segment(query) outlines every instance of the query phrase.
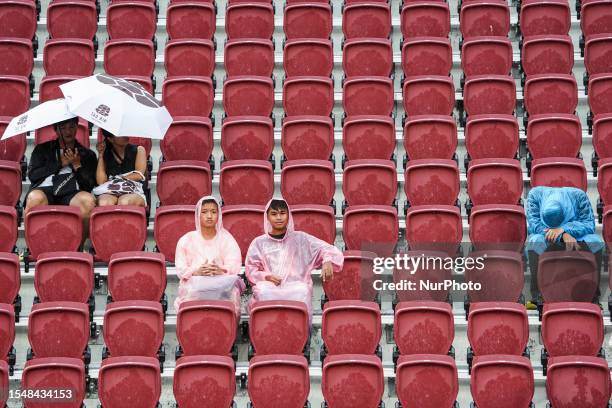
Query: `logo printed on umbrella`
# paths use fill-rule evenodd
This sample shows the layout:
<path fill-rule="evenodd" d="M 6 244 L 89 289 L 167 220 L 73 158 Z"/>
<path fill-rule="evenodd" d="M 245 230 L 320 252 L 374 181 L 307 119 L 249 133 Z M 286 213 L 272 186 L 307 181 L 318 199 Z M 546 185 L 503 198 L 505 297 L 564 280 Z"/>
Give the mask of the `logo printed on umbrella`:
<path fill-rule="evenodd" d="M 101 115 L 105 117 L 106 117 L 109 115 L 110 111 L 110 107 L 106 106 L 108 105 L 101 104 L 96 108 L 96 112 Z"/>
<path fill-rule="evenodd" d="M 18 120 L 17 125 L 22 125 L 26 123 L 28 119 L 28 115 L 26 115 L 28 114 L 24 115 Z"/>

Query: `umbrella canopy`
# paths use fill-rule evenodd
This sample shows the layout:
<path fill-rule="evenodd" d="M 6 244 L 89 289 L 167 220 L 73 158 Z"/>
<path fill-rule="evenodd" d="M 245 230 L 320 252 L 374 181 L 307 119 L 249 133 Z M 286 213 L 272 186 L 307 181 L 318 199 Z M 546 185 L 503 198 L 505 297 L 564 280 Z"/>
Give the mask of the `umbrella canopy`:
<path fill-rule="evenodd" d="M 93 76 L 76 80 L 59 86 L 65 97 L 70 111 L 80 117 L 110 132 L 116 136 L 124 136 L 143 137 L 155 139 L 162 139 L 171 123 L 172 118 L 166 108 L 140 85 L 136 83 L 104 74 L 98 74 Z"/>
<path fill-rule="evenodd" d="M 22 114 L 13 118 L 9 123 L 5 131 L 0 140 L 2 140 L 50 125 L 59 122 L 76 117 L 77 116 L 69 111 L 65 99 L 56 99 L 45 102 Z"/>

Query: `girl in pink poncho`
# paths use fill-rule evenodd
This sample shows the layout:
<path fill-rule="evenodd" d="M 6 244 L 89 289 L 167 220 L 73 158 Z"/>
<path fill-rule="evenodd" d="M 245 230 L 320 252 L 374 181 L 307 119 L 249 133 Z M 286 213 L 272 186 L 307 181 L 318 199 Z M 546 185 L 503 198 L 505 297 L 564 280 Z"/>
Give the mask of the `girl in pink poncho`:
<path fill-rule="evenodd" d="M 202 289 L 206 289 L 206 285 L 214 285 L 215 280 L 210 277 L 225 275 L 239 275 L 241 267 L 241 254 L 239 246 L 233 236 L 223 227 L 222 218 L 219 202 L 213 196 L 207 196 L 200 199 L 196 206 L 195 215 L 196 230 L 187 233 L 181 237 L 177 244 L 175 260 L 177 274 L 180 279 L 178 293 L 174 306 L 177 312 L 181 303 L 185 301 L 202 299 Z M 245 287 L 241 279 L 238 279 L 227 297 L 234 303 L 237 317 L 240 313 L 240 296 Z"/>
<path fill-rule="evenodd" d="M 322 268 L 322 277 L 324 281 L 333 278 L 333 273 L 342 269 L 343 263 L 343 256 L 341 251 L 335 247 L 305 232 L 295 231 L 292 217 L 287 204 L 283 199 L 273 199 L 268 202 L 264 216 L 264 228 L 265 234 L 254 239 L 250 245 L 246 258 L 245 267 L 245 272 L 248 279 L 253 286 L 253 296 L 250 302 L 251 307 L 256 301 L 269 300 L 296 300 L 305 302 L 308 307 L 310 317 L 312 318 L 312 289 L 313 285 L 311 275 L 312 270 Z"/>

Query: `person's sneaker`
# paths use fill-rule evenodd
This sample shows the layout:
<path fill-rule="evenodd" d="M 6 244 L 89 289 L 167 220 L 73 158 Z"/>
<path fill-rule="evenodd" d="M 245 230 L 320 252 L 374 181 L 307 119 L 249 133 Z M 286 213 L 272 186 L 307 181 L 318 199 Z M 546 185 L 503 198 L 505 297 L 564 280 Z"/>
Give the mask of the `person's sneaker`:
<path fill-rule="evenodd" d="M 527 301 L 525 305 L 527 310 L 537 310 L 537 306 L 534 302 L 530 301 Z"/>

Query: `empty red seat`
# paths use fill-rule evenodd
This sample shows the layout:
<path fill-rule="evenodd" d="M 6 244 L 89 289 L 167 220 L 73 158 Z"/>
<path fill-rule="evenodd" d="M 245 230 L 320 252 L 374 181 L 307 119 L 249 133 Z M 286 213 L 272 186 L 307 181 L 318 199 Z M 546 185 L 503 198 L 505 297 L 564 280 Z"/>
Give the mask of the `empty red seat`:
<path fill-rule="evenodd" d="M 33 52 L 31 40 L 15 38 L 0 38 L 0 75 L 12 75 L 29 77 L 32 72 L 33 64 Z"/>
<path fill-rule="evenodd" d="M 538 285 L 544 302 L 590 302 L 595 298 L 599 283 L 598 265 L 594 256 L 590 251 L 563 251 L 556 254 L 549 252 L 541 254 L 538 261 Z"/>
<path fill-rule="evenodd" d="M 612 11 L 609 2 L 600 0 L 589 0 L 581 2 L 580 21 L 582 32 L 586 37 L 596 34 L 612 33 L 612 20 L 611 15 Z"/>
<path fill-rule="evenodd" d="M 605 158 L 612 157 L 612 114 L 602 114 L 595 116 L 593 124 L 593 144 L 595 151 L 599 158 Z M 0 151 L 1 153 L 1 146 Z"/>
<path fill-rule="evenodd" d="M 0 277 L 4 283 L 0 291 L 0 303 L 11 304 L 14 302 L 19 293 L 21 284 L 20 271 L 20 264 L 18 255 L 13 253 L 4 252 L 0 252 Z M 0 360 L 4 356 L 0 355 Z"/>
<path fill-rule="evenodd" d="M 249 338 L 257 355 L 284 354 L 301 355 L 310 336 L 308 308 L 305 303 L 300 301 L 291 301 L 269 300 L 253 302 L 250 310 L 249 331 Z"/>
<path fill-rule="evenodd" d="M 449 38 L 435 37 L 417 37 L 415 38 L 408 38 L 404 41 L 401 52 L 402 58 L 402 68 L 405 76 L 434 75 L 444 76 L 449 75 L 452 67 L 452 50 Z"/>
<path fill-rule="evenodd" d="M 145 208 L 136 206 L 122 206 L 116 206 L 98 207 L 92 211 L 90 219 L 90 236 L 96 258 L 104 262 L 109 262 L 111 256 L 115 253 L 129 251 L 138 251 L 143 250 L 147 237 L 147 218 Z"/>
<path fill-rule="evenodd" d="M 214 44 L 211 40 L 205 39 L 182 39 L 178 40 L 171 40 L 167 42 L 164 53 L 164 64 L 167 76 L 204 76 L 209 77 L 213 74 L 215 66 L 215 49 Z"/>
<path fill-rule="evenodd" d="M 0 233 L 3 238 L 0 244 L 0 251 L 5 252 L 14 252 L 15 246 L 18 236 L 18 222 L 16 209 L 12 206 L 8 206 L 0 205 Z"/>
<path fill-rule="evenodd" d="M 436 37 L 447 38 L 450 32 L 450 11 L 449 6 L 446 2 L 430 1 L 413 1 L 405 3 L 401 9 L 401 31 L 405 39 L 416 37 Z"/>
<path fill-rule="evenodd" d="M 361 159 L 381 159 L 386 160 L 391 158 L 394 152 L 396 142 L 395 121 L 390 116 L 376 115 L 358 115 L 345 118 L 343 126 L 343 139 L 342 143 L 346 157 L 350 160 Z"/>
<path fill-rule="evenodd" d="M 394 109 L 394 93 L 393 80 L 387 77 L 377 77 L 365 76 L 348 78 L 344 81 L 343 90 L 343 105 L 345 113 L 349 116 L 358 115 L 379 115 L 390 116 Z"/>
<path fill-rule="evenodd" d="M 109 352 L 113 357 L 122 356 L 146 356 L 155 357 L 161 345 L 164 334 L 164 321 L 162 306 L 158 301 L 149 301 L 137 300 L 113 302 L 107 305 L 104 315 L 104 341 Z"/>
<path fill-rule="evenodd" d="M 234 304 L 230 301 L 214 300 L 195 300 L 181 303 L 177 316 L 177 327 L 176 331 L 178 340 L 184 355 L 188 356 L 205 355 L 223 355 L 228 356 L 231 352 L 236 337 L 237 321 Z"/>
<path fill-rule="evenodd" d="M 587 180 L 586 169 L 583 161 L 578 158 L 544 158 L 542 159 L 537 159 L 532 162 L 531 179 L 531 187 L 539 186 L 560 187 L 575 187 L 587 191 Z"/>
<path fill-rule="evenodd" d="M 350 300 L 340 300 L 325 303 L 323 312 L 321 333 L 328 355 L 347 354 L 374 354 L 379 346 L 382 333 L 381 316 L 380 308 L 377 303 L 373 302 Z"/>
<path fill-rule="evenodd" d="M 253 406 L 267 408 L 276 406 L 291 407 L 301 407 L 305 406 L 310 390 L 309 368 L 307 360 L 302 356 L 276 354 L 267 356 L 255 356 L 250 360 L 248 374 L 248 394 Z"/>
<path fill-rule="evenodd" d="M 54 99 L 63 98 L 63 94 L 59 88 L 59 86 L 65 83 L 81 78 L 81 76 L 69 75 L 70 76 L 62 75 L 56 76 L 47 76 L 43 77 L 40 83 L 39 90 L 39 100 L 41 103 L 50 100 Z"/>
<path fill-rule="evenodd" d="M 412 206 L 407 210 L 406 217 L 406 240 L 411 250 L 432 250 L 441 251 L 451 254 L 455 253 L 463 237 L 462 220 L 460 210 L 457 206 L 435 205 L 424 205 L 420 206 Z"/>
<path fill-rule="evenodd" d="M 465 280 L 481 284 L 481 290 L 469 290 L 468 294 L 471 302 L 517 302 L 521 295 L 524 284 L 524 267 L 522 257 L 520 253 L 511 251 L 493 250 L 487 251 L 474 251 L 469 254 L 472 259 L 482 258 L 483 267 L 466 269 L 465 276 Z"/>
<path fill-rule="evenodd" d="M 455 335 L 452 308 L 448 302 L 424 301 L 411 301 L 407 302 L 401 302 L 395 307 L 394 326 L 394 339 L 401 355 L 427 354 L 445 355 L 449 352 Z"/>
<path fill-rule="evenodd" d="M 87 76 L 92 75 L 95 67 L 95 56 L 93 43 L 91 40 L 79 39 L 52 39 L 46 41 L 43 51 L 43 65 L 46 75 L 68 75 Z"/>
<path fill-rule="evenodd" d="M 390 4 L 383 2 L 358 2 L 345 5 L 342 15 L 342 29 L 346 39 L 361 38 L 388 38 L 391 32 L 391 9 Z"/>
<path fill-rule="evenodd" d="M 27 144 L 25 133 L 0 141 L 0 161 L 10 161 L 19 163 L 23 160 Z M 0 134 L 3 134 L 8 124 L 12 118 L 8 117 L 0 117 Z"/>
<path fill-rule="evenodd" d="M 580 151 L 582 143 L 582 129 L 580 121 L 577 116 L 568 114 L 550 114 L 546 115 L 536 115 L 529 118 L 527 129 L 527 145 L 532 156 L 535 159 L 546 157 L 566 157 L 575 158 Z"/>
<path fill-rule="evenodd" d="M 475 302 L 470 305 L 468 320 L 468 337 L 471 348 L 475 356 L 490 355 L 522 355 L 529 339 L 529 328 L 527 312 L 524 305 L 516 302 Z"/>
<path fill-rule="evenodd" d="M 265 205 L 272 197 L 274 190 L 273 168 L 270 162 L 261 160 L 233 160 L 224 162 L 221 167 L 219 190 L 224 204 L 232 205 L 235 204 L 248 204 Z"/>
<path fill-rule="evenodd" d="M 181 76 L 179 77 L 167 77 L 163 84 L 162 93 L 163 103 L 173 117 L 178 116 L 194 116 L 207 117 L 211 114 L 214 101 L 214 88 L 211 78 L 205 77 L 197 77 Z"/>
<path fill-rule="evenodd" d="M 599 161 L 598 166 L 598 177 L 597 181 L 599 193 L 604 205 L 612 204 L 612 175 L 611 171 L 612 165 L 612 158 L 607 158 Z"/>
<path fill-rule="evenodd" d="M 612 72 L 612 64 L 610 60 L 612 56 L 610 52 L 610 48 L 612 45 L 612 33 L 606 34 L 598 34 L 587 37 L 584 52 L 584 63 L 588 73 L 591 75 L 598 74 L 603 74 Z"/>
<path fill-rule="evenodd" d="M 236 383 L 234 361 L 228 356 L 198 355 L 196 356 L 185 356 L 177 360 L 175 370 L 173 374 L 173 382 L 174 396 L 179 406 L 186 408 L 213 407 L 230 407 L 236 390 Z M 212 386 L 215 392 L 210 392 Z"/>
<path fill-rule="evenodd" d="M 455 104 L 455 91 L 452 77 L 445 76 L 416 76 L 406 78 L 403 85 L 403 102 L 406 113 L 409 117 L 415 115 L 451 115 Z"/>
<path fill-rule="evenodd" d="M 455 360 L 449 356 L 425 354 L 423 355 L 401 355 L 398 361 L 396 376 L 396 392 L 400 403 L 405 407 L 415 406 L 424 408 L 445 407 L 453 407 L 458 394 L 458 375 Z"/>
<path fill-rule="evenodd" d="M 455 249 L 455 245 L 451 246 L 447 244 L 447 248 L 432 246 L 433 250 L 419 250 L 402 252 L 400 255 L 410 258 L 423 258 L 423 260 L 416 260 L 417 264 L 406 268 L 396 266 L 393 270 L 393 282 L 403 286 L 396 286 L 395 293 L 399 302 L 422 301 L 448 302 L 451 287 L 445 286 L 445 281 L 452 279 L 453 268 L 444 268 L 440 262 L 436 263 L 435 259 L 443 259 L 449 256 L 449 252 L 444 252 L 439 249 L 450 249 L 451 251 Z M 421 286 L 421 281 L 429 283 L 426 285 Z M 439 290 L 428 290 L 434 287 Z M 409 289 L 408 285 L 413 285 Z"/>
<path fill-rule="evenodd" d="M 543 75 L 533 75 L 527 78 L 524 88 L 524 102 L 525 108 L 530 115 L 535 115 L 549 113 L 560 113 L 573 114 L 576 108 L 578 101 L 576 80 L 573 75 L 549 74 Z M 588 92 L 591 96 L 594 94 Z"/>
<path fill-rule="evenodd" d="M 381 256 L 386 256 L 392 253 L 398 241 L 399 228 L 397 211 L 393 206 L 370 205 L 359 205 L 347 207 L 343 219 L 343 238 L 347 249 L 354 250 L 373 252 Z"/>
<path fill-rule="evenodd" d="M 465 40 L 461 49 L 461 62 L 463 71 L 466 76 L 483 75 L 508 75 L 511 71 L 513 59 L 512 54 L 512 46 L 511 42 L 506 36 L 498 37 L 487 37 L 471 37 Z"/>
<path fill-rule="evenodd" d="M 168 161 L 187 160 L 191 161 L 196 160 L 204 161 L 211 155 L 213 147 L 213 137 L 212 124 L 209 118 L 195 117 L 183 117 L 179 116 L 174 118 L 172 123 L 159 145 L 164 159 Z"/>
<path fill-rule="evenodd" d="M 0 407 L 5 408 L 8 400 L 9 386 L 9 367 L 6 361 L 0 359 Z"/>
<path fill-rule="evenodd" d="M 288 204 L 310 204 L 329 205 L 333 198 L 335 191 L 335 175 L 332 162 L 325 160 L 320 160 L 307 159 L 303 160 L 291 160 L 284 163 L 281 174 L 281 192 Z"/>
<path fill-rule="evenodd" d="M 53 391 L 52 396 L 45 398 L 48 404 L 53 405 L 59 403 L 61 407 L 72 408 L 77 408 L 83 406 L 83 401 L 86 395 L 85 385 L 85 367 L 84 362 L 80 359 L 65 357 L 46 357 L 32 359 L 26 362 L 23 370 L 21 382 L 23 389 Z M 39 402 L 44 398 L 24 398 L 24 405 L 30 407 L 42 406 L 44 403 Z"/>
<path fill-rule="evenodd" d="M 510 12 L 509 7 L 505 1 L 499 0 L 488 0 L 486 1 L 466 1 L 461 4 L 460 17 L 460 30 L 464 38 L 483 36 L 500 36 L 504 37 L 508 35 L 510 26 Z"/>
<path fill-rule="evenodd" d="M 161 205 L 195 205 L 200 198 L 210 194 L 212 190 L 212 183 L 210 166 L 208 162 L 202 161 L 177 160 L 162 163 L 159 168 L 157 183 L 157 192 Z"/>
<path fill-rule="evenodd" d="M 227 42 L 224 49 L 224 64 L 226 72 L 228 76 L 249 75 L 271 77 L 274 67 L 274 45 L 272 41 L 268 39 L 234 39 Z"/>
<path fill-rule="evenodd" d="M 397 195 L 397 177 L 395 164 L 392 160 L 372 159 L 359 159 L 346 161 L 343 176 L 343 191 L 346 202 L 350 205 L 367 205 L 371 204 L 380 205 L 392 205 Z"/>
<path fill-rule="evenodd" d="M 357 38 L 348 40 L 344 43 L 343 50 L 343 66 L 344 72 L 347 77 L 362 76 L 389 76 L 393 69 L 393 57 L 391 40 L 387 39 L 373 38 Z"/>
<path fill-rule="evenodd" d="M 0 37 L 11 38 L 20 38 L 30 40 L 34 37 L 37 26 L 37 12 L 35 2 L 24 0 L 8 0 L 0 3 Z"/>
<path fill-rule="evenodd" d="M 519 160 L 499 158 L 501 159 L 475 159 L 470 162 L 467 174 L 467 180 L 468 194 L 471 200 L 474 205 L 490 204 L 517 204 L 521 197 L 523 191 L 522 168 Z"/>
<path fill-rule="evenodd" d="M 21 114 L 28 110 L 30 106 L 30 85 L 27 77 L 3 75 L 0 78 L 0 116 L 8 116 L 13 117 Z"/>
<path fill-rule="evenodd" d="M 305 39 L 301 39 L 286 40 L 283 53 L 283 66 L 287 77 L 302 76 L 323 76 L 327 77 L 331 75 L 333 67 L 333 48 L 331 40 L 326 39 L 309 38 Z"/>
<path fill-rule="evenodd" d="M 21 171 L 21 167 L 19 163 L 11 161 L 0 160 L 0 205 L 12 206 L 16 206 L 20 199 L 22 190 L 21 182 L 22 178 Z"/>
<path fill-rule="evenodd" d="M 13 345 L 15 338 L 15 314 L 13 305 L 0 303 L 0 322 L 3 322 L 0 326 L 0 361 L 6 361 L 9 353 L 13 347 Z"/>
<path fill-rule="evenodd" d="M 64 357 L 81 358 L 87 346 L 90 330 L 89 306 L 83 302 L 48 302 L 34 304 L 29 315 L 28 324 L 28 340 L 36 357 Z"/>
<path fill-rule="evenodd" d="M 306 116 L 294 116 L 284 118 L 282 125 L 281 136 L 281 144 L 284 155 L 288 160 L 309 159 L 329 159 L 332 153 L 334 146 L 334 126 L 333 121 L 330 117 L 320 116 Z"/>
<path fill-rule="evenodd" d="M 404 180 L 404 188 L 408 200 L 411 206 L 428 205 L 453 205 L 457 199 L 459 192 L 459 170 L 457 164 L 454 160 L 446 159 L 421 159 L 419 160 L 411 160 L 407 163 Z"/>
<path fill-rule="evenodd" d="M 221 144 L 223 155 L 225 160 L 238 160 L 245 159 L 266 160 L 270 158 L 274 147 L 274 126 L 271 118 L 262 116 L 229 116 L 223 122 L 221 133 Z"/>
<path fill-rule="evenodd" d="M 435 115 L 416 115 L 406 119 L 404 126 L 404 145 L 407 155 L 410 160 L 428 159 L 451 159 L 455 152 L 457 145 L 457 126 L 455 120 L 451 116 Z"/>
<path fill-rule="evenodd" d="M 472 159 L 487 158 L 511 158 L 515 157 L 518 147 L 519 141 L 519 131 L 517 119 L 512 115 L 472 115 L 468 117 L 465 127 L 465 141 L 468 153 Z"/>
<path fill-rule="evenodd" d="M 125 357 L 113 357 L 102 360 L 98 376 L 98 392 L 100 401 L 103 407 L 131 408 L 142 408 L 155 407 L 161 395 L 161 381 L 159 361 L 155 358 L 151 357 L 127 356 Z"/>
<path fill-rule="evenodd" d="M 548 355 L 553 357 L 579 355 L 584 356 L 598 356 L 604 340 L 604 327 L 602 310 L 598 306 L 588 302 L 574 302 L 544 303 L 541 332 L 544 346 Z"/>
<path fill-rule="evenodd" d="M 126 39 L 114 39 L 106 42 L 104 49 L 104 67 L 106 72 L 111 75 L 121 76 L 126 75 L 132 75 L 150 77 L 153 73 L 155 62 L 155 53 L 152 41 L 148 40 Z"/>
<path fill-rule="evenodd" d="M 511 76 L 505 75 L 479 75 L 466 78 L 464 89 L 464 107 L 468 115 L 491 114 L 497 114 L 512 115 L 514 111 L 516 102 L 516 89 L 514 80 Z"/>
<path fill-rule="evenodd" d="M 169 38 L 174 40 L 179 39 L 212 39 L 216 28 L 216 10 L 213 3 L 203 2 L 174 2 L 168 6 L 166 17 L 166 26 Z"/>
<path fill-rule="evenodd" d="M 471 241 L 476 249 L 496 249 L 520 251 L 526 239 L 526 219 L 525 212 L 522 206 L 518 205 L 500 204 L 486 204 L 473 207 L 469 218 L 470 228 L 469 233 Z"/>
<path fill-rule="evenodd" d="M 292 205 L 291 210 L 294 226 L 296 231 L 302 231 L 314 236 L 330 244 L 334 244 L 336 236 L 336 222 L 334 210 L 331 206 L 327 205 L 305 204 L 300 205 Z"/>
<path fill-rule="evenodd" d="M 246 256 L 251 241 L 258 236 L 264 234 L 263 224 L 262 221 L 266 208 L 262 205 L 224 205 L 222 211 L 224 227 L 234 236 L 240 248 L 243 262 Z"/>
<path fill-rule="evenodd" d="M 114 301 L 135 300 L 140 300 L 159 301 L 163 296 L 166 285 L 166 268 L 165 264 L 166 260 L 163 254 L 138 251 L 131 252 L 120 252 L 112 255 L 108 266 L 108 289 Z M 159 212 L 163 207 L 158 210 Z"/>
<path fill-rule="evenodd" d="M 109 4 L 107 11 L 107 28 L 109 36 L 112 40 L 123 39 L 141 39 L 150 40 L 155 36 L 156 26 L 156 11 L 154 2 L 144 1 L 116 1 Z"/>
<path fill-rule="evenodd" d="M 329 408 L 346 408 L 350 407 L 375 408 L 379 407 L 384 390 L 384 381 L 383 366 L 381 361 L 376 355 L 342 354 L 327 357 L 323 365 L 322 381 L 321 386 L 323 395 Z"/>
<path fill-rule="evenodd" d="M 227 8 L 225 15 L 225 28 L 228 39 L 249 38 L 255 38 L 270 39 L 274 31 L 274 10 L 271 3 L 238 3 L 236 4 L 230 4 Z"/>
<path fill-rule="evenodd" d="M 577 400 L 582 406 L 600 407 L 606 407 L 609 403 L 612 388 L 609 369 L 606 360 L 601 358 L 582 356 L 570 356 L 568 357 L 553 357 L 549 360 L 546 385 L 547 395 L 552 406 L 563 406 L 569 404 L 575 404 Z"/>
<path fill-rule="evenodd" d="M 588 86 L 588 101 L 591 112 L 595 115 L 610 113 L 612 113 L 612 98 L 609 96 L 612 85 L 612 74 L 597 74 L 590 76 Z"/>
<path fill-rule="evenodd" d="M 64 251 L 77 252 L 81 243 L 83 234 L 83 225 L 81 213 L 78 208 L 70 206 L 38 206 L 33 208 L 26 214 L 24 223 L 25 231 L 25 238 L 31 256 L 36 259 L 38 255 L 45 252 Z"/>
<path fill-rule="evenodd" d="M 41 302 L 69 301 L 72 302 L 87 303 L 92 293 L 94 285 L 93 258 L 90 254 L 79 252 L 48 252 L 40 255 L 37 260 L 34 280 L 36 292 Z"/>
<path fill-rule="evenodd" d="M 274 105 L 274 88 L 273 79 L 266 77 L 244 76 L 237 76 L 226 79 L 223 85 L 223 107 L 227 116 L 270 116 Z"/>
<path fill-rule="evenodd" d="M 306 1 L 305 3 L 288 4 L 284 10 L 283 29 L 288 40 L 309 38 L 328 39 L 332 31 L 332 9 L 330 4 Z"/>
<path fill-rule="evenodd" d="M 527 37 L 524 40 L 522 50 L 522 66 L 523 70 L 526 75 L 549 74 L 567 74 L 571 73 L 574 62 L 574 51 L 572 41 L 569 35 L 542 35 Z"/>
<path fill-rule="evenodd" d="M 526 37 L 538 35 L 563 35 L 568 34 L 571 22 L 570 20 L 571 16 L 570 9 L 568 2 L 564 0 L 549 0 L 545 1 L 527 0 L 521 4 L 520 15 L 520 28 L 522 35 Z"/>
<path fill-rule="evenodd" d="M 473 365 L 470 384 L 471 392 L 474 402 L 479 408 L 529 408 L 534 392 L 534 375 L 532 366 L 529 358 L 521 356 L 493 355 L 475 357 Z"/>
<path fill-rule="evenodd" d="M 373 271 L 374 258 L 378 257 L 375 253 L 356 250 L 347 250 L 343 252 L 344 262 L 341 273 L 336 274 L 332 280 L 326 280 L 322 284 L 325 295 L 330 301 L 345 300 L 356 300 L 373 301 L 377 293 L 372 286 L 376 276 Z"/>
<path fill-rule="evenodd" d="M 605 206 L 603 213 L 603 224 L 602 233 L 603 239 L 607 246 L 610 247 L 612 242 L 612 217 L 612 206 Z"/>
<path fill-rule="evenodd" d="M 195 205 L 163 205 L 157 209 L 155 216 L 154 229 L 154 236 L 157 248 L 165 257 L 170 262 L 175 262 L 175 257 L 176 245 L 181 237 L 185 234 L 195 229 L 194 217 L 195 209 Z"/>
<path fill-rule="evenodd" d="M 285 80 L 283 84 L 283 107 L 287 116 L 306 115 L 329 116 L 334 105 L 334 88 L 333 79 L 326 77 L 293 77 Z"/>

